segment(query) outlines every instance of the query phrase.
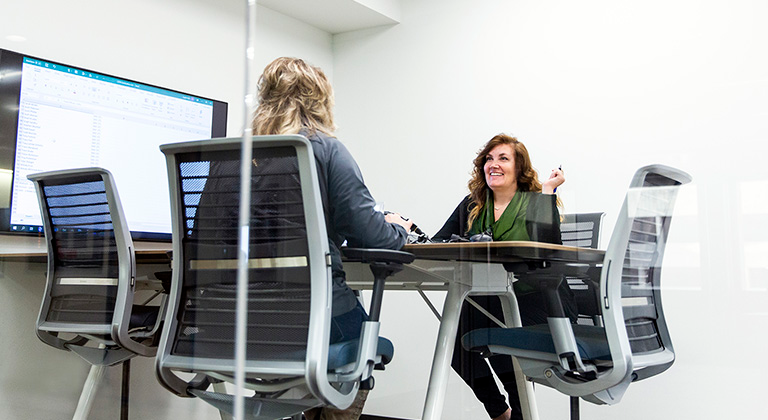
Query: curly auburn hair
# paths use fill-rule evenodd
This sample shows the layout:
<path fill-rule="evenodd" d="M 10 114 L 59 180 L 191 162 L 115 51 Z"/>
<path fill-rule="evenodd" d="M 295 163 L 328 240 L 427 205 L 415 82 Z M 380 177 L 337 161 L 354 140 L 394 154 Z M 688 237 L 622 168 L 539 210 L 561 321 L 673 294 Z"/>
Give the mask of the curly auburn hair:
<path fill-rule="evenodd" d="M 484 207 L 489 189 L 485 179 L 484 167 L 487 155 L 496 147 L 500 145 L 510 145 L 514 152 L 514 160 L 518 191 L 542 192 L 542 185 L 538 179 L 538 172 L 533 168 L 529 154 L 524 144 L 514 137 L 501 133 L 489 140 L 478 153 L 473 162 L 472 176 L 468 184 L 471 202 L 476 206 L 469 212 L 467 227 L 471 228 L 472 224 Z"/>
<path fill-rule="evenodd" d="M 312 133 L 319 131 L 332 136 L 336 128 L 333 119 L 334 94 L 329 81 L 321 69 L 310 65 L 301 59 L 281 56 L 266 66 L 259 80 L 258 87 L 259 104 L 256 110 L 252 123 L 254 134 L 258 135 L 277 134 L 297 134 L 302 128 L 306 128 Z"/>

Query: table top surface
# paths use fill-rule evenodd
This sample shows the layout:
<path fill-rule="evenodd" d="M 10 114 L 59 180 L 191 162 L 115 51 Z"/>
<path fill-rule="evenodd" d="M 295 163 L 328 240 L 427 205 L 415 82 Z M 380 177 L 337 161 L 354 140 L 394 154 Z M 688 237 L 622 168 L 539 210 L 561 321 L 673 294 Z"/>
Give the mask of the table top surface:
<path fill-rule="evenodd" d="M 7 234 L 0 234 L 0 258 L 6 260 L 14 261 L 43 262 L 47 262 L 47 244 L 44 236 L 19 235 Z M 172 247 L 171 242 L 156 242 L 134 241 L 135 254 L 139 263 L 167 263 L 169 260 L 167 253 Z"/>
<path fill-rule="evenodd" d="M 493 242 L 463 242 L 441 243 L 413 244 L 406 245 L 403 250 L 414 254 L 417 259 L 488 262 L 493 263 L 515 262 L 536 260 L 558 262 L 599 263 L 604 259 L 605 250 L 569 246 L 538 242 L 526 241 L 495 241 Z"/>
<path fill-rule="evenodd" d="M 404 246 L 403 251 L 411 252 L 419 259 L 445 261 L 469 261 L 499 263 L 538 260 L 586 263 L 597 263 L 603 260 L 605 251 L 594 249 L 527 241 L 497 241 L 495 242 L 466 242 L 409 244 Z M 44 236 L 0 235 L 0 258 L 15 260 L 27 260 L 31 262 L 45 262 L 48 255 Z M 167 252 L 172 249 L 172 244 L 167 242 L 153 242 L 135 241 L 134 246 L 138 263 L 159 263 L 168 262 Z"/>

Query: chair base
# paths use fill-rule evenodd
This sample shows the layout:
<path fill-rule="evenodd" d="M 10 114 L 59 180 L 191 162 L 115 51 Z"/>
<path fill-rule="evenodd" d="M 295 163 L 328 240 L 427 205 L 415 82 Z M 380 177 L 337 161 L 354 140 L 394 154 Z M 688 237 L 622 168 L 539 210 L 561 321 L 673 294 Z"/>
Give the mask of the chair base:
<path fill-rule="evenodd" d="M 73 352 L 82 358 L 91 365 L 108 366 L 112 366 L 136 356 L 136 353 L 130 351 L 123 348 L 109 349 L 79 346 L 75 345 L 64 345 L 67 349 Z"/>
<path fill-rule="evenodd" d="M 121 401 L 120 420 L 129 420 L 129 402 L 130 380 L 130 370 L 131 358 L 122 362 Z"/>
<path fill-rule="evenodd" d="M 303 412 L 320 404 L 320 402 L 314 399 L 263 399 L 253 397 L 244 399 L 244 415 L 246 419 L 261 420 L 271 420 L 284 418 L 299 415 Z M 188 389 L 189 393 L 205 401 L 213 406 L 223 413 L 234 415 L 234 396 L 232 395 L 193 389 Z"/>
<path fill-rule="evenodd" d="M 580 420 L 579 403 L 579 397 L 570 396 L 570 420 Z"/>
<path fill-rule="evenodd" d="M 73 420 L 86 420 L 91 409 L 95 395 L 104 373 L 106 366 L 100 365 L 92 365 L 90 369 L 82 390 L 75 412 L 73 416 Z"/>

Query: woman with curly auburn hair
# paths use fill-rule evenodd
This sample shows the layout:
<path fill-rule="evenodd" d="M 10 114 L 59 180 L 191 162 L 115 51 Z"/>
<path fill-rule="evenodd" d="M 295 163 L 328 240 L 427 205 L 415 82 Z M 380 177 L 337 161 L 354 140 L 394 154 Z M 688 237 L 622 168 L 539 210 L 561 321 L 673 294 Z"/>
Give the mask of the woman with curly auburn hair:
<path fill-rule="evenodd" d="M 468 184 L 471 200 L 475 205 L 469 215 L 468 223 L 470 227 L 484 206 L 490 190 L 495 190 L 499 195 L 505 192 L 490 187 L 489 183 L 486 179 L 485 168 L 486 163 L 492 150 L 501 145 L 508 145 L 511 150 L 510 154 L 515 170 L 513 179 L 516 184 L 516 191 L 529 192 L 540 192 L 544 194 L 553 194 L 555 189 L 565 181 L 562 170 L 555 170 L 544 185 L 538 179 L 538 173 L 533 167 L 526 146 L 516 138 L 502 133 L 493 137 L 479 152 L 473 163 L 472 177 Z M 559 208 L 560 206 L 559 198 L 555 197 Z M 499 207 L 498 203 L 495 207 Z"/>
<path fill-rule="evenodd" d="M 471 240 L 518 241 L 534 241 L 561 244 L 560 229 L 559 201 L 553 191 L 566 180 L 560 169 L 552 170 L 548 179 L 542 183 L 538 179 L 538 174 L 532 165 L 527 149 L 517 138 L 501 133 L 486 143 L 474 159 L 471 179 L 468 184 L 470 193 L 459 205 L 440 230 L 432 239 L 436 241 L 469 236 Z M 452 363 L 452 367 L 472 389 L 476 396 L 483 404 L 490 418 L 496 420 L 523 419 L 511 357 L 502 355 L 489 357 L 491 369 L 478 353 L 466 351 L 461 346 L 461 336 L 475 329 L 495 327 L 494 323 L 477 309 L 465 302 L 462 308 Z M 541 293 L 525 283 L 517 281 L 514 286 L 523 325 L 546 323 L 545 302 Z M 504 315 L 499 298 L 495 296 L 473 296 L 473 300 L 498 319 L 503 319 Z M 574 316 L 570 292 L 566 285 L 559 290 L 569 316 Z M 495 384 L 494 373 L 498 376 L 509 396 L 509 405 Z"/>

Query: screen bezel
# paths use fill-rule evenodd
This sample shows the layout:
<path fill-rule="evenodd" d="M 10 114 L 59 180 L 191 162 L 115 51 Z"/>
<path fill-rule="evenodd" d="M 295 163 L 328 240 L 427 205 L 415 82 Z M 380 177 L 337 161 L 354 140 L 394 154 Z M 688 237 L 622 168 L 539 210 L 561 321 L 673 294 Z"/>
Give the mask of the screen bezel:
<path fill-rule="evenodd" d="M 213 110 L 211 134 L 211 138 L 222 138 L 226 136 L 228 104 L 222 101 L 122 77 L 69 64 L 4 49 L 0 49 L 0 169 L 12 172 L 8 189 L 7 196 L 0 197 L 0 233 L 7 234 L 43 236 L 42 231 L 12 231 L 10 221 L 12 203 L 12 196 L 13 170 L 15 166 L 16 148 L 21 90 L 21 77 L 22 65 L 25 57 L 88 72 L 111 77 L 155 88 L 208 100 L 213 101 Z M 132 240 L 141 240 L 171 242 L 171 233 L 131 231 Z"/>

